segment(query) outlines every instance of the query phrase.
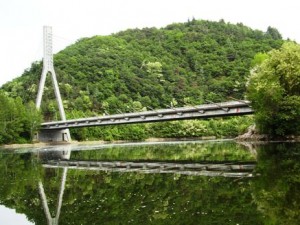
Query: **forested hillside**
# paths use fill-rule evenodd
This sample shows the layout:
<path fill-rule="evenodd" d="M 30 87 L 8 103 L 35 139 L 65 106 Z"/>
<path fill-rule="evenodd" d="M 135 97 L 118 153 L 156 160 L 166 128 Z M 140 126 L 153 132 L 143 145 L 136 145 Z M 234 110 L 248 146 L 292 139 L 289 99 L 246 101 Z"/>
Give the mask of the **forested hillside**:
<path fill-rule="evenodd" d="M 208 100 L 216 102 L 226 100 L 230 97 L 240 99 L 244 98 L 246 79 L 250 72 L 251 64 L 255 55 L 260 52 L 267 52 L 274 48 L 279 48 L 283 42 L 280 34 L 275 28 L 269 27 L 266 32 L 255 30 L 241 24 L 234 25 L 223 21 L 215 22 L 195 20 L 184 23 L 172 24 L 164 28 L 159 29 L 155 28 L 131 29 L 107 36 L 96 36 L 89 38 L 83 38 L 55 55 L 54 59 L 55 67 L 66 112 L 68 118 L 136 111 L 145 110 L 149 108 L 165 108 L 171 106 L 179 106 L 200 104 Z M 25 102 L 35 99 L 42 68 L 42 61 L 32 63 L 32 67 L 25 71 L 22 76 L 6 84 L 1 88 L 11 97 L 21 96 Z M 59 119 L 58 112 L 51 81 L 49 75 L 42 103 L 42 109 L 45 120 Z"/>
<path fill-rule="evenodd" d="M 224 100 L 230 96 L 237 98 L 243 98 L 245 87 L 245 79 L 248 75 L 254 55 L 259 52 L 266 52 L 274 48 L 280 47 L 283 42 L 280 35 L 276 29 L 270 28 L 265 32 L 251 29 L 241 24 L 235 25 L 222 21 L 218 22 L 200 21 L 195 20 L 185 23 L 173 24 L 161 29 L 151 28 L 126 30 L 109 36 L 97 36 L 89 38 L 84 38 L 55 55 L 55 66 L 66 111 L 77 110 L 85 111 L 89 110 L 103 114 L 105 109 L 108 113 L 116 113 L 118 108 L 120 111 L 139 110 L 144 107 L 163 108 L 171 104 L 180 106 L 190 104 L 201 104 L 204 100 L 219 101 Z M 42 67 L 42 62 L 35 62 L 30 69 L 26 70 L 21 77 L 3 86 L 4 90 L 10 93 L 11 97 L 20 96 L 27 102 L 36 98 L 37 89 Z M 47 89 L 43 98 L 43 110 L 51 114 L 57 104 L 52 101 L 54 97 L 51 81 L 49 76 Z"/>

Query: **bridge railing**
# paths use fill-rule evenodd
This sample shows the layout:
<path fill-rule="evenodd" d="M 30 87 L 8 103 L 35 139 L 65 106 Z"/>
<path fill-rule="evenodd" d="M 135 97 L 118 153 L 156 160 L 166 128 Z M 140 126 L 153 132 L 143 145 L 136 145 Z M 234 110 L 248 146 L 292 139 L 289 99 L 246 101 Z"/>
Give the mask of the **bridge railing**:
<path fill-rule="evenodd" d="M 241 115 L 248 114 L 252 114 L 253 110 L 250 106 L 250 102 L 246 101 L 245 102 L 237 101 L 229 101 L 231 102 L 213 103 L 200 105 L 196 106 L 182 107 L 176 108 L 160 109 L 149 111 L 138 112 L 117 114 L 113 115 L 106 115 L 98 117 L 94 117 L 74 119 L 69 120 L 65 121 L 56 121 L 43 123 L 41 128 L 45 130 L 49 129 L 62 129 L 76 127 L 100 126 L 107 125 L 120 124 L 137 123 L 154 122 L 172 120 L 190 119 L 201 118 L 205 118 L 225 116 Z"/>

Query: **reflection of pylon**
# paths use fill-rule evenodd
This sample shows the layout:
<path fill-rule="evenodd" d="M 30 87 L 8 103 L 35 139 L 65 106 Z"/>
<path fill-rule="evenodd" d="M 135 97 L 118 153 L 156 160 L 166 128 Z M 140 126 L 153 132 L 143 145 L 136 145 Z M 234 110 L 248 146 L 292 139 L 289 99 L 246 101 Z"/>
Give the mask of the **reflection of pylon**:
<path fill-rule="evenodd" d="M 44 50 L 43 65 L 43 69 L 40 82 L 39 87 L 38 93 L 36 101 L 36 107 L 39 109 L 41 105 L 41 102 L 44 90 L 45 83 L 47 74 L 50 73 L 51 75 L 53 85 L 56 98 L 58 105 L 61 120 L 64 121 L 66 120 L 65 112 L 64 110 L 62 101 L 57 80 L 56 75 L 54 68 L 53 62 L 52 41 L 52 27 L 46 26 L 44 26 Z M 63 133 L 67 135 L 66 139 L 68 140 L 66 141 L 71 141 L 70 134 L 68 129 L 65 129 Z"/>
<path fill-rule="evenodd" d="M 65 168 L 63 171 L 62 179 L 60 188 L 60 192 L 58 197 L 57 208 L 56 214 L 54 218 L 52 218 L 48 205 L 48 203 L 46 195 L 44 189 L 43 184 L 40 180 L 39 184 L 39 188 L 40 196 L 41 196 L 44 210 L 48 223 L 48 225 L 58 225 L 61 209 L 63 197 L 65 186 L 67 175 L 68 168 Z"/>
<path fill-rule="evenodd" d="M 60 216 L 63 199 L 63 197 L 65 189 L 66 180 L 67 178 L 68 168 L 64 168 L 61 180 L 60 188 L 58 198 L 56 212 L 55 217 L 53 218 L 50 212 L 47 199 L 42 181 L 40 180 L 38 186 L 39 184 L 39 191 L 43 206 L 48 225 L 58 225 Z M 62 154 L 60 155 L 61 159 L 69 160 L 71 155 L 71 151 L 70 146 L 64 146 L 64 151 L 58 153 Z"/>

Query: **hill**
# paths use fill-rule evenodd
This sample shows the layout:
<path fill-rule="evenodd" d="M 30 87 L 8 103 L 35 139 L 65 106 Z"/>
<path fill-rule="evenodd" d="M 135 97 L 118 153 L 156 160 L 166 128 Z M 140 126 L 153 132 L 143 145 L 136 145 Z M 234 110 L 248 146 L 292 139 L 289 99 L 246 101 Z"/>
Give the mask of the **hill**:
<path fill-rule="evenodd" d="M 89 38 L 84 38 L 55 55 L 54 62 L 65 107 L 67 112 L 74 110 L 93 111 L 101 114 L 105 111 L 109 113 L 116 113 L 117 109 L 123 112 L 130 110 L 139 110 L 144 107 L 163 108 L 170 104 L 175 105 L 199 104 L 207 100 L 216 101 L 222 101 L 230 96 L 236 98 L 243 98 L 245 90 L 245 82 L 250 70 L 253 57 L 259 52 L 266 52 L 274 48 L 279 48 L 283 42 L 277 30 L 269 27 L 267 32 L 253 30 L 241 24 L 233 25 L 223 21 L 217 22 L 194 20 L 185 23 L 173 24 L 161 29 L 151 28 L 126 30 L 109 36 L 96 36 Z M 23 75 L 2 87 L 11 96 L 22 96 L 25 102 L 36 99 L 37 88 L 42 68 L 42 62 L 35 62 Z M 50 77 L 44 95 L 42 108 L 49 118 L 54 116 L 56 105 Z"/>
<path fill-rule="evenodd" d="M 231 97 L 242 100 L 245 92 L 245 84 L 251 68 L 254 56 L 258 53 L 263 53 L 280 47 L 283 43 L 280 33 L 276 29 L 271 27 L 265 32 L 254 30 L 242 24 L 230 24 L 223 21 L 215 22 L 199 20 L 193 20 L 185 23 L 172 24 L 160 29 L 155 28 L 131 29 L 107 36 L 96 36 L 88 38 L 83 38 L 55 55 L 54 59 L 55 67 L 66 113 L 69 119 L 89 116 L 146 110 L 147 108 L 164 108 L 172 106 L 180 106 L 201 104 L 208 100 L 215 102 L 224 101 Z M 228 135 L 232 136 L 236 135 L 249 124 L 237 119 L 232 122 L 217 124 L 208 121 L 202 122 L 175 123 L 169 128 L 165 123 L 156 125 L 148 129 L 143 125 L 121 126 L 117 128 L 95 128 L 76 130 L 72 130 L 72 136 L 82 140 L 91 137 L 109 140 L 116 139 L 143 139 L 149 137 L 188 137 L 213 135 L 218 136 Z M 31 68 L 27 70 L 18 78 L 4 85 L 0 90 L 12 98 L 22 97 L 24 103 L 35 100 L 42 68 L 42 61 L 32 63 Z M 41 107 L 45 121 L 60 119 L 50 77 L 48 77 Z"/>

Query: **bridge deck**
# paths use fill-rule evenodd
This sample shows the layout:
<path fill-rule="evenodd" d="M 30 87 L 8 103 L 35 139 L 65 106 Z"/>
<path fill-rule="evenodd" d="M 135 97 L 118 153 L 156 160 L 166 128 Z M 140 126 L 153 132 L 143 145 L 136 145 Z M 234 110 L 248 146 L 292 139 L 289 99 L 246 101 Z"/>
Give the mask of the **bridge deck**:
<path fill-rule="evenodd" d="M 249 106 L 250 102 L 246 101 L 243 102 L 239 101 L 231 101 L 227 102 L 212 104 L 206 104 L 197 106 L 189 107 L 185 107 L 164 109 L 149 111 L 129 113 L 111 115 L 107 115 L 98 117 L 83 118 L 64 121 L 58 121 L 42 123 L 41 128 L 43 130 L 54 130 L 70 128 L 95 126 L 114 125 L 121 124 L 138 123 L 155 122 L 173 120 L 193 119 L 200 118 L 207 118 L 218 117 L 235 116 L 249 114 L 251 114 L 255 111 Z"/>

